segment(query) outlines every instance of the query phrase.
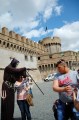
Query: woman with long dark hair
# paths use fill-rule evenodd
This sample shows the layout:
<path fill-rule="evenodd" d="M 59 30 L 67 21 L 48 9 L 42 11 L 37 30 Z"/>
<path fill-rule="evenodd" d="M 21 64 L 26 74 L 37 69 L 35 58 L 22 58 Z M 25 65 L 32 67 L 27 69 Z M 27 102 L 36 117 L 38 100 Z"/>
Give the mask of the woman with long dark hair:
<path fill-rule="evenodd" d="M 17 92 L 17 103 L 21 112 L 21 118 L 22 120 L 26 120 L 27 117 L 27 120 L 31 120 L 31 117 L 30 106 L 26 100 L 26 98 L 30 89 L 30 84 L 29 86 L 28 78 L 23 78 L 21 75 L 19 79 L 18 80 L 18 81 L 15 82 L 15 88 Z"/>

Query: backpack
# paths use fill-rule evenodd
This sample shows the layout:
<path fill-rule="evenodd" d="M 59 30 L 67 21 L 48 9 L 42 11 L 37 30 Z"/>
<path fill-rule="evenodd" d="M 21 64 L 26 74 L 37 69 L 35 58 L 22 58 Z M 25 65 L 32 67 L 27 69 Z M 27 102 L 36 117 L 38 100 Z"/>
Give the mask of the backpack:
<path fill-rule="evenodd" d="M 53 110 L 55 119 L 58 120 L 57 115 L 57 107 L 58 99 L 56 100 L 55 101 L 53 105 L 52 110 Z"/>
<path fill-rule="evenodd" d="M 59 100 L 58 98 L 57 101 L 56 99 L 53 105 L 52 109 L 54 113 L 55 120 L 58 120 L 57 113 L 57 108 Z M 67 111 L 65 112 L 69 114 L 66 115 L 66 119 L 69 120 L 67 119 L 71 118 L 72 115 L 68 105 L 67 104 L 66 108 Z"/>

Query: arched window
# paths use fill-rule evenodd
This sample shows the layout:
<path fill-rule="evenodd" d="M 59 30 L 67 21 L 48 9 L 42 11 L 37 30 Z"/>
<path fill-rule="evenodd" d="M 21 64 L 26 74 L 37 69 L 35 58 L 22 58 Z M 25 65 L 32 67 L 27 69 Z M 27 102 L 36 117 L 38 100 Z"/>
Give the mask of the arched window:
<path fill-rule="evenodd" d="M 8 49 L 10 47 L 8 42 L 7 45 Z"/>
<path fill-rule="evenodd" d="M 33 61 L 33 56 L 30 56 L 30 60 Z"/>
<path fill-rule="evenodd" d="M 13 44 L 11 44 L 11 47 L 13 47 Z"/>
<path fill-rule="evenodd" d="M 5 41 L 4 40 L 3 45 L 5 45 Z"/>
<path fill-rule="evenodd" d="M 29 56 L 25 55 L 25 60 L 28 61 L 28 57 Z"/>
<path fill-rule="evenodd" d="M 14 48 L 16 48 L 16 45 L 14 45 Z"/>
<path fill-rule="evenodd" d="M 0 39 L 0 45 L 2 41 Z"/>

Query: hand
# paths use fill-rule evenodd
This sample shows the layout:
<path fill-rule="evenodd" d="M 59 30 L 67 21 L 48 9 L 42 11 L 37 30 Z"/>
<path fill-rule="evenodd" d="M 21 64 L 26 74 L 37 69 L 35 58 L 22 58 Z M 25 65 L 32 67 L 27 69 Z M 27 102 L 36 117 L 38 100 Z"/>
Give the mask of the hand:
<path fill-rule="evenodd" d="M 72 97 L 74 102 L 76 99 L 76 94 L 74 90 L 73 92 L 73 96 Z"/>
<path fill-rule="evenodd" d="M 26 67 L 23 67 L 23 70 L 26 71 Z"/>
<path fill-rule="evenodd" d="M 65 92 L 69 93 L 72 92 L 72 87 L 70 86 L 66 86 L 65 88 Z"/>
<path fill-rule="evenodd" d="M 24 70 L 26 70 L 26 67 L 24 67 Z"/>

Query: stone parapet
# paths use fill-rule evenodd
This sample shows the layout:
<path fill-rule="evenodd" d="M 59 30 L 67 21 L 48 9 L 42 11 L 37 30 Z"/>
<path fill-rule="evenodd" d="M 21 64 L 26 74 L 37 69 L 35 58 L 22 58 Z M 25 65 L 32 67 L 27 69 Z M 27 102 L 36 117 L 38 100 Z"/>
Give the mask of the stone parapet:
<path fill-rule="evenodd" d="M 10 37 L 15 39 L 15 37 L 16 33 L 12 31 L 10 31 L 9 34 Z"/>
<path fill-rule="evenodd" d="M 1 47 L 6 47 L 4 46 L 3 45 L 4 40 L 8 49 L 8 45 L 10 50 L 10 45 L 14 47 L 12 47 L 13 50 L 17 48 L 19 48 L 21 50 L 22 49 L 26 49 L 31 52 L 33 52 L 33 50 L 36 54 L 40 54 L 41 52 L 41 54 L 47 52 L 46 48 L 40 44 L 35 42 L 30 39 L 24 37 L 12 31 L 9 32 L 7 28 L 5 26 L 4 28 L 3 26 L 2 31 L 0 34 L 0 38 L 2 43 Z"/>
<path fill-rule="evenodd" d="M 9 33 L 8 28 L 4 27 L 2 29 L 2 34 L 9 36 Z"/>

